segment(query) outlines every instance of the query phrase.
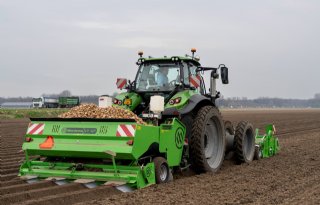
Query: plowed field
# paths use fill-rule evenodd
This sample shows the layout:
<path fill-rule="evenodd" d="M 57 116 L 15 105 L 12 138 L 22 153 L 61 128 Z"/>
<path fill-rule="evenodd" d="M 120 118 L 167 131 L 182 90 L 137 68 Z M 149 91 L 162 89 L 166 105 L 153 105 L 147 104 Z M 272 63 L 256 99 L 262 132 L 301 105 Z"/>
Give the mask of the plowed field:
<path fill-rule="evenodd" d="M 236 165 L 230 161 L 225 161 L 220 172 L 213 174 L 207 174 L 188 176 L 181 175 L 175 176 L 175 180 L 167 184 L 161 185 L 156 185 L 129 193 L 122 193 L 112 188 L 101 186 L 89 189 L 80 184 L 72 183 L 59 186 L 50 181 L 41 181 L 29 184 L 21 180 L 17 176 L 19 165 L 24 156 L 19 150 L 21 149 L 22 138 L 27 129 L 28 120 L 0 120 L 0 172 L 1 176 L 0 193 L 0 204 L 70 204 L 78 203 L 87 204 L 251 204 L 320 204 L 320 110 L 228 110 L 222 112 L 225 120 L 230 120 L 235 124 L 241 120 L 248 120 L 256 127 L 261 128 L 268 123 L 275 123 L 281 147 L 279 155 L 271 158 L 254 161 L 250 164 Z"/>

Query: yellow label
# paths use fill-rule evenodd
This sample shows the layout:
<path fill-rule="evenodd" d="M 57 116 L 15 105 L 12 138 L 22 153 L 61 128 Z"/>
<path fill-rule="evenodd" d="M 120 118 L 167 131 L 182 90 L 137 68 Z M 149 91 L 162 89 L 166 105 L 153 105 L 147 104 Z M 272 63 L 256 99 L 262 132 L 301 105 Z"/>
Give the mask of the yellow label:
<path fill-rule="evenodd" d="M 125 99 L 124 101 L 124 105 L 131 105 L 132 104 L 132 100 L 130 99 Z"/>

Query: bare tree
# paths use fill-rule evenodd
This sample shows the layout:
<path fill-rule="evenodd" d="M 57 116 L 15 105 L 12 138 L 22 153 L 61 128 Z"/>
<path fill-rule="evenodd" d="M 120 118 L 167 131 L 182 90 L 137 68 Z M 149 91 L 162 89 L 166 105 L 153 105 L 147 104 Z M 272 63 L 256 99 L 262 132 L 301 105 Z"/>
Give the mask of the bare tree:
<path fill-rule="evenodd" d="M 62 91 L 59 95 L 59 96 L 64 97 L 69 97 L 73 94 L 70 93 L 72 92 L 68 90 L 66 90 Z"/>

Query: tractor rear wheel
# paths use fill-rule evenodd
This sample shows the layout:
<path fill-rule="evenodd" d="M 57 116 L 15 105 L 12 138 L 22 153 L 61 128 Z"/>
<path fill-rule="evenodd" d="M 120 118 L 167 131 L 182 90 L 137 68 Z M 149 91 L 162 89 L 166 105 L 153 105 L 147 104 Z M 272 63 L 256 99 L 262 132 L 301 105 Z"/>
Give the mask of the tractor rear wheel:
<path fill-rule="evenodd" d="M 254 134 L 253 127 L 249 122 L 242 121 L 240 122 L 239 122 L 236 128 L 236 130 L 234 138 L 234 148 L 236 160 L 239 163 L 249 163 L 253 160 L 255 149 L 255 138 Z"/>
<path fill-rule="evenodd" d="M 219 170 L 221 166 L 224 159 L 225 149 L 225 132 L 224 125 L 221 114 L 217 108 L 212 106 L 205 106 L 200 109 L 197 114 L 193 123 L 190 142 L 190 152 L 191 164 L 195 172 L 199 173 L 210 172 L 215 172 Z"/>
<path fill-rule="evenodd" d="M 155 173 L 156 183 L 159 184 L 168 182 L 170 179 L 170 173 L 171 175 L 170 169 L 166 160 L 162 157 L 155 157 L 153 160 L 155 167 Z"/>

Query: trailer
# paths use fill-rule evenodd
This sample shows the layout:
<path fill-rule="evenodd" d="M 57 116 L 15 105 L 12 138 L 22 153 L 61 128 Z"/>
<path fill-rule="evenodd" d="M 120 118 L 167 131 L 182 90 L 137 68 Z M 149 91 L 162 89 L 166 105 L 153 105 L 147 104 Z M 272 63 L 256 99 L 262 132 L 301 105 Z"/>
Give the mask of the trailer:
<path fill-rule="evenodd" d="M 77 106 L 80 104 L 80 98 L 76 96 L 71 96 L 73 97 L 59 97 L 59 108 L 69 108 Z"/>

